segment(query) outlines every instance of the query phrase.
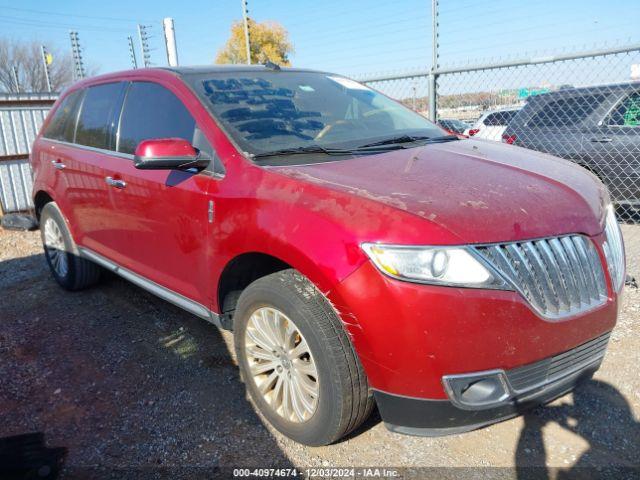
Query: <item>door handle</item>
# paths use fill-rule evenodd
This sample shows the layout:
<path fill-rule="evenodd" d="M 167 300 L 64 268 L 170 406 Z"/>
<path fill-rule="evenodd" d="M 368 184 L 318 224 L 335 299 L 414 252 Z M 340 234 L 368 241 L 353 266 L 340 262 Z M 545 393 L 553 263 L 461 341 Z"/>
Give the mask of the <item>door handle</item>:
<path fill-rule="evenodd" d="M 54 167 L 55 168 L 59 170 L 66 168 L 66 165 L 62 163 L 60 159 L 56 159 L 58 160 L 52 160 L 51 163 Z"/>
<path fill-rule="evenodd" d="M 598 138 L 591 138 L 590 141 L 596 143 L 607 143 L 612 142 L 613 139 L 608 137 L 602 137 Z"/>
<path fill-rule="evenodd" d="M 115 179 L 109 176 L 105 178 L 105 182 L 110 186 L 117 188 L 122 189 L 126 187 L 126 182 L 122 180 Z"/>

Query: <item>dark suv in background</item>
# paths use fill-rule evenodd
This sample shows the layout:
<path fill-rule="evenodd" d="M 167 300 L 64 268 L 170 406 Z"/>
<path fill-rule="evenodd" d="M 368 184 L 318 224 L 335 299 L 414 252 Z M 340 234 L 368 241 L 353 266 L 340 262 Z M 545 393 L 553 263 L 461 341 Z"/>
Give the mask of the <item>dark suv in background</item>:
<path fill-rule="evenodd" d="M 502 137 L 503 142 L 547 153 L 574 161 L 598 176 L 608 186 L 613 201 L 618 204 L 640 208 L 640 82 L 580 88 L 567 88 L 545 94 L 530 97 L 526 105 L 510 122 Z"/>

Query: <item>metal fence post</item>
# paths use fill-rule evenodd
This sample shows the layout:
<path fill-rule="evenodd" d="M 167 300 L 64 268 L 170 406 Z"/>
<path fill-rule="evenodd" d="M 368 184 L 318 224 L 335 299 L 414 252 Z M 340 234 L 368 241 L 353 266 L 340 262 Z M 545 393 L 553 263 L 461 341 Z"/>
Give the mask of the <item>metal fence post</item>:
<path fill-rule="evenodd" d="M 431 71 L 429 75 L 429 119 L 435 122 L 437 118 L 437 76 L 436 72 L 439 67 L 439 53 L 438 49 L 439 45 L 438 20 L 438 0 L 432 0 L 432 60 Z"/>
<path fill-rule="evenodd" d="M 428 105 L 429 119 L 434 122 L 436 121 L 437 117 L 437 74 L 433 71 L 429 73 L 428 80 Z"/>

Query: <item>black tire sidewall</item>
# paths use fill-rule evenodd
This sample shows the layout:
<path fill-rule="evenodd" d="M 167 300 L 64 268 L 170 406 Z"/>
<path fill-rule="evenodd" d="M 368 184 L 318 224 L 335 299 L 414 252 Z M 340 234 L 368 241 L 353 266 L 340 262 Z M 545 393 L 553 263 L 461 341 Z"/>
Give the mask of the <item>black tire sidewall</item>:
<path fill-rule="evenodd" d="M 65 219 L 57 206 L 52 202 L 45 205 L 42 210 L 40 219 L 41 231 L 41 236 L 45 253 L 45 257 L 53 277 L 64 289 L 73 289 L 75 282 L 77 256 L 76 252 L 75 244 L 72 239 Z M 68 270 L 66 276 L 61 276 L 55 271 L 45 245 L 45 236 L 44 232 L 45 224 L 48 219 L 55 221 L 62 234 L 65 245 L 65 252 L 67 259 Z"/>
<path fill-rule="evenodd" d="M 342 391 L 339 391 L 338 384 L 331 369 L 330 354 L 327 350 L 327 345 L 308 321 L 313 315 L 303 301 L 292 291 L 282 287 L 275 282 L 268 283 L 261 280 L 249 286 L 240 297 L 234 317 L 234 342 L 240 370 L 250 396 L 260 411 L 275 428 L 288 437 L 300 443 L 313 446 L 325 445 L 333 440 L 338 427 Z M 249 316 L 260 307 L 273 307 L 281 311 L 293 321 L 306 340 L 316 365 L 320 387 L 317 409 L 313 416 L 305 423 L 296 423 L 287 421 L 279 415 L 269 406 L 260 393 L 250 373 L 245 348 L 245 334 Z"/>

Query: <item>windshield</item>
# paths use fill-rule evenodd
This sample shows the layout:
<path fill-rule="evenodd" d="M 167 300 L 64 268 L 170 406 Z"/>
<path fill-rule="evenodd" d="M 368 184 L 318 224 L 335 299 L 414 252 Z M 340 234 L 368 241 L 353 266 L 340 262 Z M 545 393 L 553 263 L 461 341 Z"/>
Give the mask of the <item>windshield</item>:
<path fill-rule="evenodd" d="M 313 150 L 309 147 L 348 149 L 378 141 L 401 136 L 440 138 L 447 134 L 422 116 L 381 94 L 357 82 L 335 75 L 313 72 L 287 71 L 264 71 L 260 70 L 196 74 L 186 74 L 184 79 L 200 97 L 205 105 L 222 124 L 226 131 L 243 150 L 253 155 L 264 156 L 270 152 L 304 149 Z"/>

